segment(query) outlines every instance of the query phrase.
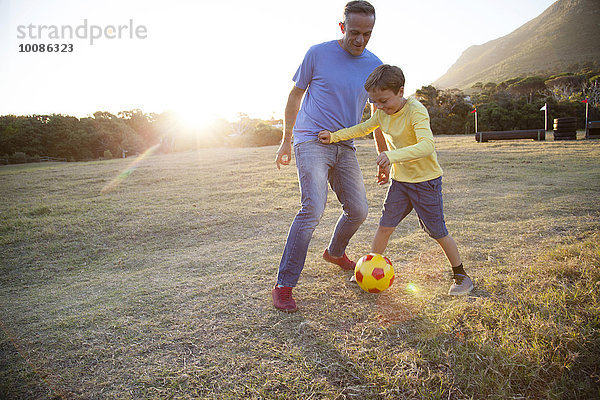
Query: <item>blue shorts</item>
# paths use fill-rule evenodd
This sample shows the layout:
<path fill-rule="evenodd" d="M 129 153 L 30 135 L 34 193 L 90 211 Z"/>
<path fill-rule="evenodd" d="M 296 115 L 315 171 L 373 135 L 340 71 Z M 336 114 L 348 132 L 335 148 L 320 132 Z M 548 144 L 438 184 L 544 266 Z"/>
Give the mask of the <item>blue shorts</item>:
<path fill-rule="evenodd" d="M 414 208 L 416 210 L 419 220 L 421 226 L 429 236 L 435 239 L 439 239 L 448 235 L 443 214 L 442 187 L 442 176 L 435 179 L 423 182 L 415 183 L 400 182 L 393 180 L 389 187 L 382 211 L 382 215 L 379 224 L 383 227 L 391 227 L 395 228 Z"/>

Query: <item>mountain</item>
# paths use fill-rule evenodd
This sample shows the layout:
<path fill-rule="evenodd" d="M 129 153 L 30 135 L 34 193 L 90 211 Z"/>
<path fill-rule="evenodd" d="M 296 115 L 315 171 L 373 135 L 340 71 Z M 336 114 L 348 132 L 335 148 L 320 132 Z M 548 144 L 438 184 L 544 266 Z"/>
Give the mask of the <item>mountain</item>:
<path fill-rule="evenodd" d="M 576 64 L 583 65 L 595 63 L 596 69 L 600 64 L 600 0 L 558 0 L 541 14 L 506 36 L 482 44 L 469 47 L 449 69 L 445 74 L 433 83 L 434 87 L 467 89 L 477 82 L 492 82 L 499 83 L 509 79 L 534 75 L 550 75 L 569 71 Z"/>

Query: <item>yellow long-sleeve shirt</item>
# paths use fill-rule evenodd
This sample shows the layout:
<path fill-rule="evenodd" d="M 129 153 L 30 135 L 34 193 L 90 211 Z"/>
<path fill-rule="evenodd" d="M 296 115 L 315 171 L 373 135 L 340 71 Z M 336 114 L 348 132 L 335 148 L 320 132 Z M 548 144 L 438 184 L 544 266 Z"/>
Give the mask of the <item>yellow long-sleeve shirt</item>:
<path fill-rule="evenodd" d="M 441 176 L 443 172 L 437 160 L 433 135 L 430 127 L 428 111 L 420 102 L 413 97 L 409 97 L 404 107 L 393 115 L 389 115 L 378 109 L 369 120 L 349 128 L 342 129 L 331 133 L 331 143 L 367 135 L 378 127 L 382 130 L 389 150 L 385 152 L 392 163 L 391 178 L 397 181 L 414 183 L 427 181 Z"/>

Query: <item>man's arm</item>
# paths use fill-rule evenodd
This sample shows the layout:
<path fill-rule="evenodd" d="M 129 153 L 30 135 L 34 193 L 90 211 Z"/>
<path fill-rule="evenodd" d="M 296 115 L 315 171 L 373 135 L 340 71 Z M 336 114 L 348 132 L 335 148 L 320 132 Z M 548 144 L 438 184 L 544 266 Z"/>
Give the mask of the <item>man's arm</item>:
<path fill-rule="evenodd" d="M 276 165 L 279 170 L 281 165 L 289 165 L 291 160 L 291 150 L 292 132 L 305 90 L 294 86 L 289 95 L 284 114 L 284 131 L 281 144 L 276 154 Z"/>
<path fill-rule="evenodd" d="M 388 150 L 387 144 L 383 136 L 383 134 L 380 128 L 377 128 L 373 133 L 376 148 L 378 155 L 383 152 Z M 383 185 L 389 182 L 390 167 L 384 168 L 378 165 L 377 181 L 379 185 Z M 374 114 L 376 107 L 373 103 L 372 106 L 372 114 Z"/>

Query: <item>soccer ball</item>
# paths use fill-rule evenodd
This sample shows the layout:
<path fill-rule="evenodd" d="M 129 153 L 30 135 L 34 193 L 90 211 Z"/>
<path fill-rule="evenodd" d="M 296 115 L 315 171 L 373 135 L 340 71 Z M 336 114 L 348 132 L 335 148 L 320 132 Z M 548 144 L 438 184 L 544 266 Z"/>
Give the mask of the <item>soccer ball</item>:
<path fill-rule="evenodd" d="M 371 253 L 360 258 L 355 267 L 355 275 L 356 281 L 361 288 L 367 292 L 374 293 L 382 292 L 391 286 L 395 277 L 394 270 L 391 261 L 386 257 L 375 253 Z"/>

